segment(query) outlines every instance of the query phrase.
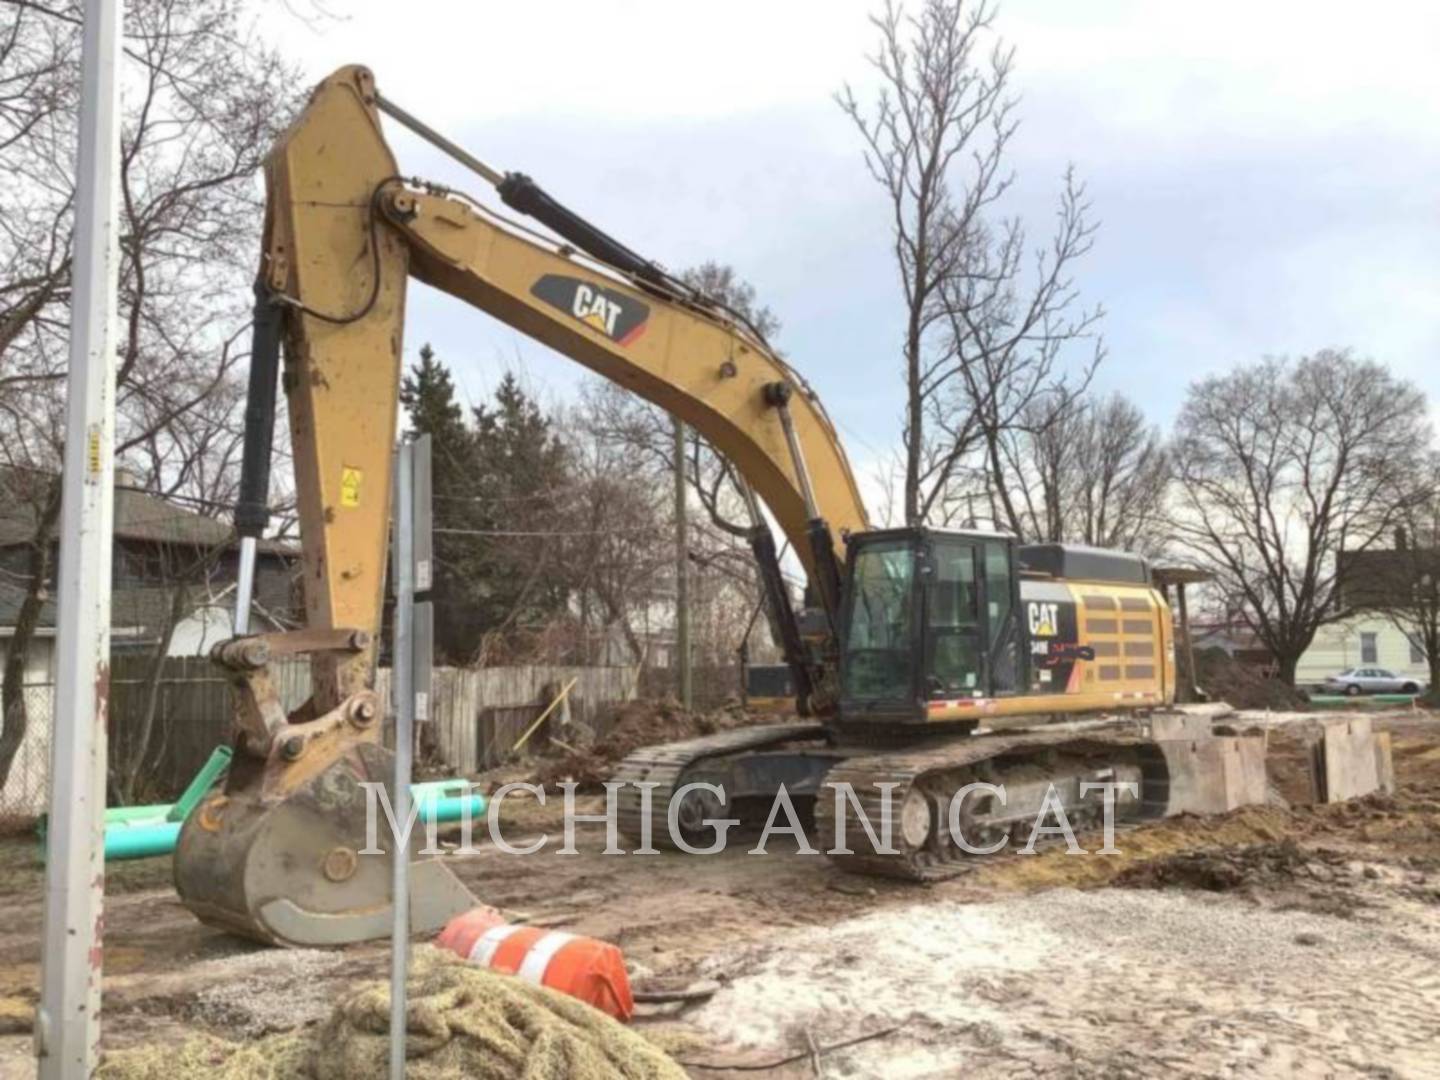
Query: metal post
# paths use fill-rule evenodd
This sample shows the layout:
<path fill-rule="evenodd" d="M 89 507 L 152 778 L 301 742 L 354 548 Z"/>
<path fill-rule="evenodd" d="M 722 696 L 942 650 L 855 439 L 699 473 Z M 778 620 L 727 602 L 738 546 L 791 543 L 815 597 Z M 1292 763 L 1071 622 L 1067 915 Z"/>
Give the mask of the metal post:
<path fill-rule="evenodd" d="M 119 82 L 123 4 L 120 0 L 86 0 L 84 11 L 79 147 L 58 593 L 58 657 L 50 774 L 51 779 L 40 1002 L 36 1018 L 36 1046 L 41 1080 L 89 1077 L 98 1063 L 101 1028 L 101 928 L 103 908 L 103 823 L 106 783 L 113 485 L 114 396 L 118 260 Z"/>
<path fill-rule="evenodd" d="M 691 661 L 688 560 L 688 525 L 685 465 L 685 426 L 679 419 L 673 421 L 675 469 L 676 565 L 676 648 L 678 671 L 677 693 L 682 706 L 688 710 L 693 707 L 693 694 Z"/>
<path fill-rule="evenodd" d="M 394 495 L 395 537 L 395 604 L 392 658 L 392 689 L 395 712 L 395 769 L 392 804 L 396 821 L 403 824 L 409 819 L 415 697 L 413 676 L 414 562 L 413 447 L 408 441 L 402 441 L 396 455 Z M 409 942 L 409 844 L 402 846 L 403 837 L 397 837 L 393 854 L 390 1049 L 390 1080 L 404 1080 L 406 1028 L 406 984 Z"/>
<path fill-rule="evenodd" d="M 1185 582 L 1181 581 L 1176 585 L 1180 619 L 1181 640 L 1184 673 L 1180 689 L 1183 691 L 1182 702 L 1196 702 L 1200 697 L 1193 645 L 1189 621 Z"/>

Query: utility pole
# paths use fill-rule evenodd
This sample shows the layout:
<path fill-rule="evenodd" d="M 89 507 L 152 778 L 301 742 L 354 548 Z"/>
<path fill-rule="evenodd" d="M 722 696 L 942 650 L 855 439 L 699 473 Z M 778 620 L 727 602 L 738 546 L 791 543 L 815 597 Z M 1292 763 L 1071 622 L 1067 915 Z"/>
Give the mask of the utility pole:
<path fill-rule="evenodd" d="M 36 1049 L 41 1080 L 87 1079 L 98 1065 L 101 1024 L 101 973 L 104 869 L 103 832 L 106 786 L 113 495 L 120 123 L 119 71 L 124 10 L 122 0 L 85 0 L 74 253 L 58 591 L 58 657 L 50 773 L 51 782 L 42 956 L 41 998 L 36 1017 Z"/>
<path fill-rule="evenodd" d="M 688 530 L 685 464 L 686 437 L 684 424 L 676 418 L 673 422 L 674 440 L 674 465 L 676 536 L 676 654 L 678 673 L 677 693 L 682 706 L 688 710 L 693 707 L 693 694 L 691 660 L 688 564 Z"/>

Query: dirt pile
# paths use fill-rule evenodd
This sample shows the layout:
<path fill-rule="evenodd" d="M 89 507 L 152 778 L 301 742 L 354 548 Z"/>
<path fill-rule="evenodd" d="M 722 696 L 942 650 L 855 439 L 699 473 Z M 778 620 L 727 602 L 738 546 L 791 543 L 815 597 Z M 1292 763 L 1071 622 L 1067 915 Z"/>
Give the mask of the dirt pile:
<path fill-rule="evenodd" d="M 747 726 L 757 721 L 737 705 L 707 712 L 689 712 L 673 700 L 628 702 L 620 705 L 602 728 L 604 732 L 591 746 L 542 761 L 534 774 L 534 782 L 549 786 L 568 781 L 578 781 L 581 791 L 602 791 L 604 781 L 612 779 L 614 765 L 634 750 L 645 746 L 656 745 L 709 735 L 725 730 Z"/>
<path fill-rule="evenodd" d="M 1214 700 L 1222 700 L 1240 709 L 1265 709 L 1292 711 L 1306 709 L 1309 703 L 1305 694 L 1270 676 L 1254 665 L 1239 662 L 1217 647 L 1198 651 L 1195 656 L 1198 685 Z"/>
<path fill-rule="evenodd" d="M 1346 860 L 1337 853 L 1322 849 L 1302 850 L 1292 837 L 1276 842 L 1249 845 L 1237 848 L 1183 851 L 1133 866 L 1121 872 L 1114 880 L 1115 886 L 1135 888 L 1192 888 L 1215 892 L 1225 892 L 1250 888 L 1289 886 L 1302 877 L 1326 882 L 1347 876 Z"/>

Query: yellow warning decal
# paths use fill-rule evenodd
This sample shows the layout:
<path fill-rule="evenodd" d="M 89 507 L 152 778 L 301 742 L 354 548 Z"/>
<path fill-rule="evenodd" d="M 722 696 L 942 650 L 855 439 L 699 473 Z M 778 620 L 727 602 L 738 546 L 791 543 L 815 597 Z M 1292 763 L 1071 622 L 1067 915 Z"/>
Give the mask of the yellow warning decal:
<path fill-rule="evenodd" d="M 357 508 L 360 503 L 360 492 L 363 475 L 362 469 L 346 466 L 342 466 L 340 493 L 340 506 L 347 508 Z"/>

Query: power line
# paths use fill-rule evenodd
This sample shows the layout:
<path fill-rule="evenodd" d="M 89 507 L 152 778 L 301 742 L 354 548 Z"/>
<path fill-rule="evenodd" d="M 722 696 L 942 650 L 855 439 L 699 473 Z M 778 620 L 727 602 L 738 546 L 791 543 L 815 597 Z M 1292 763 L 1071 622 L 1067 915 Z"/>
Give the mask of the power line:
<path fill-rule="evenodd" d="M 578 531 L 563 531 L 487 530 L 460 529 L 436 527 L 431 531 L 438 535 L 450 535 L 484 537 L 517 538 L 588 538 L 611 535 L 626 535 L 657 534 L 661 531 L 653 527 L 638 526 L 626 529 L 619 528 Z"/>

